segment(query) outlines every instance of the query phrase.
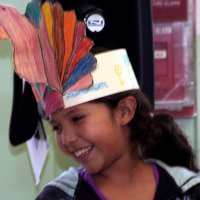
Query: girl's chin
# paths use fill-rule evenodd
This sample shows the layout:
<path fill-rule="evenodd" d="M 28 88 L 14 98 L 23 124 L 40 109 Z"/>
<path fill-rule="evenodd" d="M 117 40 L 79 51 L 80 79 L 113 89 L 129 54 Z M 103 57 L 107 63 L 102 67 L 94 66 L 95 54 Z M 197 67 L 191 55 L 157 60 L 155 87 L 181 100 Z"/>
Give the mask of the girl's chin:
<path fill-rule="evenodd" d="M 103 171 L 103 169 L 101 165 L 96 162 L 95 161 L 92 165 L 92 163 L 88 164 L 84 164 L 86 165 L 82 164 L 82 165 L 88 173 L 92 175 L 96 175 Z"/>
<path fill-rule="evenodd" d="M 92 175 L 95 175 L 99 174 L 100 170 L 89 167 L 84 167 L 87 172 Z"/>

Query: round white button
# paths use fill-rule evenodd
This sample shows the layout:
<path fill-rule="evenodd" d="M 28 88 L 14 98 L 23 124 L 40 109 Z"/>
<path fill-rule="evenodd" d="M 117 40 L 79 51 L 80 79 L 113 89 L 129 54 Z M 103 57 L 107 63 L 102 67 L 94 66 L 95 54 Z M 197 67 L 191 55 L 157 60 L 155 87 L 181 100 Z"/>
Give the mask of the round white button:
<path fill-rule="evenodd" d="M 92 32 L 98 32 L 102 31 L 105 25 L 105 20 L 103 16 L 99 14 L 95 13 L 90 15 L 86 18 L 86 24 L 88 29 Z"/>

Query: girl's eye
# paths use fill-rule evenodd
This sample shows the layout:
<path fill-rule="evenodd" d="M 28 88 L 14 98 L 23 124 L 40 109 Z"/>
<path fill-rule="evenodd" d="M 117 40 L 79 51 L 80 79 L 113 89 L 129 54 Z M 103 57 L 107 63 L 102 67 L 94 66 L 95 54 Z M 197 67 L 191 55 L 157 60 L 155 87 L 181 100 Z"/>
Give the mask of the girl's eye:
<path fill-rule="evenodd" d="M 62 129 L 60 125 L 52 125 L 53 129 L 53 131 L 58 132 L 56 133 L 61 132 Z"/>
<path fill-rule="evenodd" d="M 79 122 L 85 117 L 83 116 L 74 116 L 76 117 L 72 117 L 72 121 L 75 122 Z"/>

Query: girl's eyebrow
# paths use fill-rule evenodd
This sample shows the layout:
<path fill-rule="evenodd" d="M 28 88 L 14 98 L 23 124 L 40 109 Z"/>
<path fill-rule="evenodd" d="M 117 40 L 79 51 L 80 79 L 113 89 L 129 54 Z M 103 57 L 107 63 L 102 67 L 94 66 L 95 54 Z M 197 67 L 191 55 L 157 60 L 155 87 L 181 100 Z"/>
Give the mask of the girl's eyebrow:
<path fill-rule="evenodd" d="M 64 117 L 68 115 L 74 114 L 75 113 L 76 114 L 78 112 L 83 111 L 85 110 L 81 108 L 77 108 L 72 110 L 71 110 L 65 113 L 64 116 Z"/>
<path fill-rule="evenodd" d="M 49 123 L 51 124 L 57 122 L 53 119 L 49 119 Z"/>

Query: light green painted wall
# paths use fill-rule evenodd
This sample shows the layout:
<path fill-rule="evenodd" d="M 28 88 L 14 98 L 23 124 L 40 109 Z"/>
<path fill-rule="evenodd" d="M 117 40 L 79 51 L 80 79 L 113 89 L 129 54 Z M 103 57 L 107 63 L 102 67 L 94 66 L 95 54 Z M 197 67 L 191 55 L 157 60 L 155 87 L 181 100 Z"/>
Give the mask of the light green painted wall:
<path fill-rule="evenodd" d="M 28 154 L 26 144 L 21 145 L 14 147 L 9 144 L 8 135 L 10 115 L 12 106 L 13 82 L 12 50 L 10 41 L 4 41 L 0 43 L 0 199 L 3 200 L 33 200 L 38 192 L 43 188 L 46 183 L 58 175 L 63 170 L 72 164 L 76 164 L 73 161 L 65 157 L 59 151 L 55 145 L 53 133 L 50 127 L 46 121 L 44 122 L 47 135 L 50 145 L 50 151 L 43 170 L 40 184 L 37 186 L 35 186 L 34 179 Z M 199 114 L 196 115 L 198 116 L 193 119 L 176 120 L 187 134 L 192 144 L 200 156 L 200 136 L 198 133 L 200 129 L 200 119 Z M 15 6 L 23 13 L 28 0 L 0 0 L 0 3 L 13 4 L 11 5 Z M 197 74 L 200 74 L 200 36 L 198 39 L 198 61 Z M 200 79 L 197 75 L 197 91 L 199 91 L 200 83 Z M 200 110 L 198 103 L 197 104 L 198 114 Z M 198 92 L 198 101 L 200 98 L 200 94 Z"/>

